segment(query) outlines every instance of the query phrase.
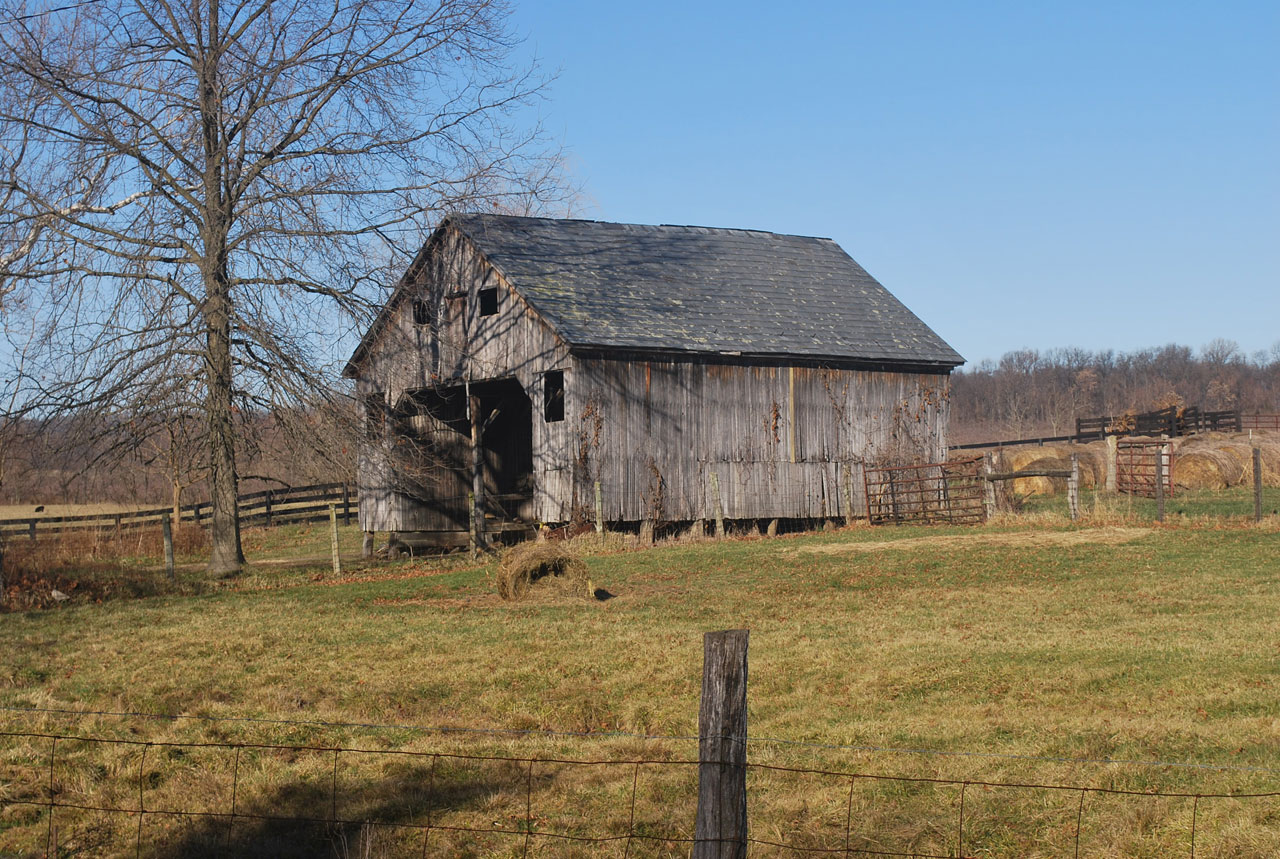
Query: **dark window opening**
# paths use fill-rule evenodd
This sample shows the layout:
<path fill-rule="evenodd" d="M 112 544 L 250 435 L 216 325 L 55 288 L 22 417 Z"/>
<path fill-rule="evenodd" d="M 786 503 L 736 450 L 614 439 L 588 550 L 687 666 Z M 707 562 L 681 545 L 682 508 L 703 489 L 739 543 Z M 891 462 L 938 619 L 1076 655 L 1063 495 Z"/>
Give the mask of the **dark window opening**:
<path fill-rule="evenodd" d="M 433 323 L 432 314 L 432 308 L 430 302 L 424 298 L 415 298 L 412 307 L 413 321 L 414 325 L 421 327 L 429 326 Z"/>
<path fill-rule="evenodd" d="M 554 422 L 563 421 L 565 416 L 565 389 L 564 372 L 560 370 L 546 372 L 544 376 L 544 422 Z"/>
<path fill-rule="evenodd" d="M 376 392 L 365 396 L 366 430 L 368 440 L 379 441 L 384 437 L 387 417 L 387 411 L 383 392 Z"/>
<path fill-rule="evenodd" d="M 497 288 L 488 288 L 479 290 L 479 314 L 482 316 L 489 316 L 497 314 L 499 297 Z"/>

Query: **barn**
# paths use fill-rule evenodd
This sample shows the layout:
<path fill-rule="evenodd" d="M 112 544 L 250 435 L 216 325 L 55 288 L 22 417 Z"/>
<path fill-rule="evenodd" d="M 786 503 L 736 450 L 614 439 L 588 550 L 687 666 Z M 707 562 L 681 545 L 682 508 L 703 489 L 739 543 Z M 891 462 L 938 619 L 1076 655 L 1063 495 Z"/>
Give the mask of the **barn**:
<path fill-rule="evenodd" d="M 865 465 L 939 461 L 946 452 L 950 372 L 964 360 L 832 240 L 741 229 L 640 225 L 485 214 L 446 216 L 416 257 L 344 368 L 355 383 L 364 421 L 358 464 L 361 526 L 446 545 L 466 538 L 473 520 L 486 535 L 527 531 L 535 524 L 603 520 L 615 527 L 681 525 L 721 515 L 728 520 L 819 520 L 861 513 L 864 503 L 862 470 Z"/>

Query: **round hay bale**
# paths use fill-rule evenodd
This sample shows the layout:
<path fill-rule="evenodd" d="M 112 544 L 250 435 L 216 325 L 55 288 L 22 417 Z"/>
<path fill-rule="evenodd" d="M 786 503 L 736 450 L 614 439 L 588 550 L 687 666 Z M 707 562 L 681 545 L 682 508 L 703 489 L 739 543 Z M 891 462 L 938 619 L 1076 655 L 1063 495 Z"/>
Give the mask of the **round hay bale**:
<path fill-rule="evenodd" d="M 1025 455 L 1012 457 L 1014 466 L 1011 470 L 1015 472 L 1030 470 L 1070 470 L 1069 453 L 1065 459 L 1061 454 L 1062 447 L 1037 447 L 1025 452 L 1027 454 L 1038 453 L 1038 456 Z M 1032 476 L 1023 478 L 1015 478 L 1012 482 L 1013 493 L 1023 496 L 1047 494 L 1055 494 L 1065 490 L 1067 481 L 1063 478 L 1052 478 L 1040 476 Z"/>
<path fill-rule="evenodd" d="M 1065 490 L 1067 482 L 1063 479 L 1038 476 L 1015 478 L 1012 482 L 1013 493 L 1021 496 L 1038 495 L 1052 495 Z"/>
<path fill-rule="evenodd" d="M 515 601 L 524 598 L 531 586 L 540 581 L 553 582 L 571 594 L 586 597 L 592 596 L 586 564 L 566 548 L 563 543 L 554 542 L 534 543 L 521 544 L 506 552 L 502 558 L 497 575 L 497 591 L 502 600 Z"/>
<path fill-rule="evenodd" d="M 1240 483 L 1244 472 L 1237 460 L 1229 454 L 1213 448 L 1185 446 L 1174 458 L 1172 479 L 1176 487 L 1188 489 L 1202 489 L 1215 490 L 1224 489 Z"/>
<path fill-rule="evenodd" d="M 1269 441 L 1259 441 L 1257 445 L 1261 452 L 1263 484 L 1269 487 L 1280 487 L 1280 443 Z M 1252 480 L 1252 472 L 1250 466 L 1249 479 Z"/>

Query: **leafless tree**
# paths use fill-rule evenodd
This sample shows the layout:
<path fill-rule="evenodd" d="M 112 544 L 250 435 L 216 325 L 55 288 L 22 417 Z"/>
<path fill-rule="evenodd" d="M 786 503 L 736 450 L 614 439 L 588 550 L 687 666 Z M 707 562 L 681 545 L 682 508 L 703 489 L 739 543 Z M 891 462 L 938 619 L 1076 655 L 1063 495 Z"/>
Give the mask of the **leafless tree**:
<path fill-rule="evenodd" d="M 124 420 L 190 361 L 198 368 L 191 384 L 201 403 L 213 513 L 211 570 L 230 573 L 243 564 L 237 514 L 237 410 L 287 406 L 325 396 L 334 343 L 361 327 L 429 226 L 446 209 L 535 210 L 564 197 L 557 159 L 524 118 L 545 84 L 534 69 L 517 67 L 506 5 L 488 0 L 193 0 L 90 0 L 53 9 L 25 0 L 0 0 L 0 138 L 4 186 L 0 212 L 0 294 L 9 313 L 25 307 L 42 336 L 38 392 L 48 408 L 100 409 Z"/>

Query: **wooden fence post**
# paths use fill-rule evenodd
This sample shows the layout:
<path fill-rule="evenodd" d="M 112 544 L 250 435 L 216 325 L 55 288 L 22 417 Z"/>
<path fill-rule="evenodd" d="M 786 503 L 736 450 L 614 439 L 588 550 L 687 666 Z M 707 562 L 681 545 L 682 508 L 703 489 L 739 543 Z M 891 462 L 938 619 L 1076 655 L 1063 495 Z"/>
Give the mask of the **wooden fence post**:
<path fill-rule="evenodd" d="M 1078 454 L 1074 453 L 1071 456 L 1071 474 L 1068 480 L 1068 502 L 1070 518 L 1073 521 L 1077 521 L 1079 517 L 1079 461 Z"/>
<path fill-rule="evenodd" d="M 343 519 L 344 526 L 349 527 L 351 523 L 350 496 L 349 484 L 344 482 L 342 487 Z"/>
<path fill-rule="evenodd" d="M 747 748 L 747 673 L 748 629 L 705 633 L 704 639 L 704 669 L 699 721 L 699 783 L 693 859 L 744 859 L 747 852 L 746 752 Z"/>
<path fill-rule="evenodd" d="M 1157 506 L 1157 520 L 1163 523 L 1165 516 L 1164 468 L 1164 446 L 1159 444 L 1156 448 L 1155 471 L 1155 498 Z"/>
<path fill-rule="evenodd" d="M 171 521 L 169 515 L 165 514 L 161 519 L 165 567 L 167 576 L 171 581 L 175 579 L 175 569 L 174 548 Z"/>
<path fill-rule="evenodd" d="M 1117 491 L 1118 442 L 1118 436 L 1106 436 L 1105 487 L 1107 492 L 1113 493 Z"/>
<path fill-rule="evenodd" d="M 331 503 L 328 506 L 331 531 L 332 567 L 335 575 L 341 575 L 341 568 L 339 548 L 339 535 L 338 530 L 336 508 L 335 504 Z"/>
<path fill-rule="evenodd" d="M 600 480 L 594 481 L 594 499 L 595 505 L 594 509 L 595 515 L 595 527 L 596 533 L 602 535 L 604 531 L 603 518 L 602 490 Z"/>
<path fill-rule="evenodd" d="M 362 558 L 367 559 L 373 557 L 374 551 L 375 533 L 370 531 L 364 531 L 362 541 Z"/>
<path fill-rule="evenodd" d="M 265 511 L 266 527 L 270 528 L 273 527 L 273 500 L 272 489 L 267 489 L 265 496 Z"/>
<path fill-rule="evenodd" d="M 37 526 L 37 520 L 32 518 L 29 522 L 29 537 L 30 541 L 35 542 L 37 538 L 36 534 Z"/>
<path fill-rule="evenodd" d="M 709 476 L 712 494 L 713 508 L 715 520 L 716 538 L 723 538 L 725 535 L 724 514 L 721 499 L 718 473 L 712 469 Z"/>
<path fill-rule="evenodd" d="M 1262 477 L 1262 465 L 1260 448 L 1254 447 L 1252 451 L 1253 476 L 1254 490 L 1254 507 L 1255 521 L 1262 522 L 1262 500 L 1263 496 L 1262 491 L 1263 486 Z"/>
<path fill-rule="evenodd" d="M 995 514 L 997 506 L 996 501 L 996 489 L 994 481 L 990 480 L 990 475 L 994 473 L 994 454 L 987 452 L 983 456 L 984 494 L 983 500 L 985 517 L 990 520 Z"/>

